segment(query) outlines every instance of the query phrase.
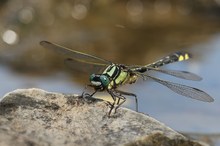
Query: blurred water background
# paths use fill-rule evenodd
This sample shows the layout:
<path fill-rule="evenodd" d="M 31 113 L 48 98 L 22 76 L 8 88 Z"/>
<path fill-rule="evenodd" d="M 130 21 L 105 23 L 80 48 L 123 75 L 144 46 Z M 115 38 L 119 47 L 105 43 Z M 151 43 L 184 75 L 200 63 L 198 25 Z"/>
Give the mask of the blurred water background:
<path fill-rule="evenodd" d="M 68 93 L 76 93 L 80 94 L 88 82 L 88 75 L 92 70 L 74 67 L 66 67 L 63 62 L 64 57 L 49 51 L 39 45 L 39 41 L 46 40 L 77 50 L 104 58 L 118 63 L 129 64 L 148 64 L 172 52 L 180 50 L 185 50 L 191 52 L 194 57 L 188 61 L 167 65 L 166 69 L 185 70 L 196 73 L 203 77 L 202 82 L 197 82 L 185 81 L 164 75 L 156 74 L 157 77 L 176 82 L 196 87 L 207 92 L 215 99 L 215 103 L 205 103 L 180 96 L 166 88 L 152 82 L 144 82 L 140 80 L 135 84 L 129 85 L 122 88 L 123 90 L 136 93 L 139 99 L 139 108 L 140 112 L 146 113 L 178 131 L 197 133 L 216 134 L 220 133 L 220 96 L 219 96 L 220 84 L 220 0 L 119 0 L 121 1 L 113 0 L 109 1 L 101 0 L 65 0 L 61 1 L 57 0 L 38 1 L 30 0 L 5 0 L 0 2 L 0 97 L 10 91 L 20 88 L 39 88 L 50 91 Z M 134 100 L 128 98 L 125 106 L 134 109 Z M 99 93 L 96 97 L 109 97 L 109 94 Z M 216 145 L 220 144 L 219 140 Z M 80 72 L 76 72 L 79 68 Z"/>

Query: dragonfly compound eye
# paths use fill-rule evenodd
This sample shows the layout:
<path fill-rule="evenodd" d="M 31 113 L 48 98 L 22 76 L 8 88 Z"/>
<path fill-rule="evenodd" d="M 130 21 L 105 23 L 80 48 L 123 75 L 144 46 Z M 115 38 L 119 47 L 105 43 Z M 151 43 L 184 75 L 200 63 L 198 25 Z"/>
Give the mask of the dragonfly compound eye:
<path fill-rule="evenodd" d="M 109 78 L 105 75 L 101 75 L 100 78 L 100 80 L 103 86 L 106 86 L 104 87 L 108 86 L 108 85 L 110 82 Z"/>
<path fill-rule="evenodd" d="M 96 76 L 95 74 L 91 74 L 89 80 L 92 81 L 93 81 Z"/>
<path fill-rule="evenodd" d="M 102 85 L 100 78 L 100 75 L 95 74 L 91 74 L 90 77 L 90 81 L 92 84 L 92 85 L 97 87 Z"/>

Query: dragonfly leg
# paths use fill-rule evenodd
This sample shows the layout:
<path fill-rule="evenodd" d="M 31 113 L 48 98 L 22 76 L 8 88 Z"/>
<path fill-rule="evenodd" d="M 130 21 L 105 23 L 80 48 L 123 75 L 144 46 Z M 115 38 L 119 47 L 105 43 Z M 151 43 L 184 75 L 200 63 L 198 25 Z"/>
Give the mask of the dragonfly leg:
<path fill-rule="evenodd" d="M 126 101 L 126 98 L 119 93 L 119 95 L 116 91 L 117 96 L 116 94 L 117 98 L 118 96 L 118 101 L 115 108 L 115 113 L 116 113 L 118 108 Z M 121 103 L 120 100 L 120 99 L 122 99 Z"/>
<path fill-rule="evenodd" d="M 110 104 L 110 109 L 108 115 L 110 117 L 112 111 L 115 105 L 117 95 L 115 95 L 114 91 L 110 90 L 107 90 L 108 92 L 111 96 L 113 100 L 113 103 Z"/>
<path fill-rule="evenodd" d="M 81 95 L 83 97 L 84 94 L 86 94 L 85 91 L 87 90 L 88 86 L 89 85 L 85 85 L 85 86 Z"/>
<path fill-rule="evenodd" d="M 96 90 L 91 94 L 84 92 L 86 91 L 88 87 L 92 87 L 90 85 L 86 85 L 81 95 L 83 98 L 85 94 L 85 96 L 93 97 L 92 96 L 99 90 L 94 89 Z"/>
<path fill-rule="evenodd" d="M 98 91 L 96 90 L 91 94 L 90 95 L 91 97 Z"/>
<path fill-rule="evenodd" d="M 117 94 L 118 100 L 116 104 L 117 105 L 121 104 L 120 103 L 120 100 L 124 98 L 122 98 L 118 97 L 123 95 L 120 94 L 118 96 Z M 116 91 L 116 93 L 117 93 L 117 92 Z"/>
<path fill-rule="evenodd" d="M 108 117 L 110 117 L 111 111 L 114 107 L 112 103 L 108 101 L 104 101 L 105 103 L 109 108 Z"/>
<path fill-rule="evenodd" d="M 136 95 L 132 93 L 126 92 L 119 90 L 114 90 L 121 95 L 125 95 L 134 97 L 135 98 L 136 110 L 138 113 L 138 100 Z M 120 105 L 122 105 L 121 103 Z M 123 103 L 124 103 L 124 102 L 123 101 Z"/>

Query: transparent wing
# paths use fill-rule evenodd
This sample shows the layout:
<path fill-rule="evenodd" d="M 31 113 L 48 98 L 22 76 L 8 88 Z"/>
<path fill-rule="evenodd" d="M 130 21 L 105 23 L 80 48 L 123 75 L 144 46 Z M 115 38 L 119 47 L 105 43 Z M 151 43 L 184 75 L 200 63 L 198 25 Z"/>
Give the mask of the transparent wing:
<path fill-rule="evenodd" d="M 128 68 L 132 71 L 138 74 L 140 73 L 143 74 L 148 75 L 149 71 L 153 71 L 162 73 L 173 76 L 179 78 L 188 80 L 199 81 L 203 79 L 199 76 L 193 73 L 185 71 L 171 70 L 156 68 L 141 66 L 137 67 L 139 66 L 125 66 Z"/>
<path fill-rule="evenodd" d="M 175 76 L 175 77 L 184 79 L 189 80 L 199 81 L 203 79 L 199 76 L 193 73 L 185 71 L 170 70 L 166 70 L 157 68 L 147 68 L 147 70 L 151 70 L 154 71 L 159 72 L 173 76 Z"/>
<path fill-rule="evenodd" d="M 111 64 L 111 62 L 107 60 L 91 55 L 77 51 L 73 50 L 67 48 L 50 42 L 46 41 L 41 41 L 40 44 L 41 45 L 46 48 L 57 51 L 59 53 L 63 53 L 61 54 L 66 55 L 79 62 L 88 63 L 97 65 L 104 66 L 108 64 Z"/>
<path fill-rule="evenodd" d="M 71 58 L 68 58 L 64 60 L 64 64 L 70 69 L 72 69 L 72 71 L 76 71 L 81 72 L 88 74 L 97 73 L 102 73 L 102 72 L 106 66 L 104 66 L 93 64 L 86 62 L 87 63 L 77 61 Z"/>
<path fill-rule="evenodd" d="M 167 87 L 173 91 L 181 95 L 192 98 L 193 99 L 194 99 L 206 102 L 212 102 L 215 100 L 212 97 L 203 91 L 199 89 L 192 87 L 191 87 L 184 85 L 179 84 L 168 81 L 162 80 L 158 78 L 153 77 L 148 75 L 144 75 L 145 79 L 147 79 L 148 78 L 153 80 Z"/>

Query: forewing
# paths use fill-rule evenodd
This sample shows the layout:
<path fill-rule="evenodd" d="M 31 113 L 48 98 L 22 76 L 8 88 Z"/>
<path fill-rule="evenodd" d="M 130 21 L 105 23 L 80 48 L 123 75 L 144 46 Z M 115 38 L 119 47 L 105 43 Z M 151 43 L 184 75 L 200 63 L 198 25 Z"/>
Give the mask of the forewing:
<path fill-rule="evenodd" d="M 181 95 L 192 98 L 198 100 L 206 102 L 212 102 L 215 100 L 212 97 L 203 91 L 199 89 L 192 87 L 188 86 L 175 83 L 159 79 L 160 78 L 156 78 L 148 75 L 143 75 L 147 78 L 149 78 L 167 87 L 173 91 Z"/>
<path fill-rule="evenodd" d="M 72 69 L 72 71 L 76 71 L 81 72 L 88 74 L 97 73 L 101 73 L 107 66 L 98 65 L 90 63 L 86 63 L 72 59 L 73 58 L 68 58 L 64 60 L 64 64 L 70 69 Z"/>
<path fill-rule="evenodd" d="M 53 43 L 46 41 L 41 41 L 40 44 L 41 45 L 46 48 L 53 50 L 59 53 L 63 53 L 62 54 L 70 57 L 75 60 L 80 62 L 93 64 L 97 65 L 104 66 L 107 64 L 111 64 L 111 62 L 101 58 L 91 55 L 77 51 L 73 50 L 70 49 Z"/>

